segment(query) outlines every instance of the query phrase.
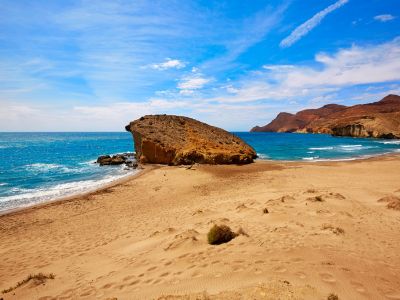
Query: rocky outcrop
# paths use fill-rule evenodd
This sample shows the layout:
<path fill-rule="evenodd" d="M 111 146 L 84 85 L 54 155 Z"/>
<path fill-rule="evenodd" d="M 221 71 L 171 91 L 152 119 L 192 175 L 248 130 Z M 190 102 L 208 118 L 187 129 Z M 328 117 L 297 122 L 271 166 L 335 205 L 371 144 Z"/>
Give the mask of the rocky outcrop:
<path fill-rule="evenodd" d="M 212 164 L 244 164 L 251 163 L 256 156 L 255 150 L 235 135 L 224 130 L 198 121 L 187 117 L 170 115 L 148 115 L 132 122 L 124 128 L 131 132 L 133 136 L 137 160 L 143 163 L 153 163 L 175 165 L 199 163 Z"/>
<path fill-rule="evenodd" d="M 257 132 L 291 132 L 314 133 L 326 133 L 338 136 L 367 137 L 384 138 L 400 138 L 400 97 L 396 95 L 388 95 L 380 101 L 368 104 L 358 105 L 348 107 L 340 105 L 332 104 L 326 105 L 318 109 L 303 110 L 295 114 L 281 113 L 270 123 L 262 127 L 255 127 L 250 131 Z"/>
<path fill-rule="evenodd" d="M 135 160 L 134 159 L 134 154 L 132 153 L 124 153 L 122 154 L 117 154 L 112 156 L 108 155 L 105 155 L 99 156 L 96 162 L 97 163 L 101 166 L 110 165 L 120 165 L 125 164 L 126 167 L 135 168 L 138 166 Z"/>

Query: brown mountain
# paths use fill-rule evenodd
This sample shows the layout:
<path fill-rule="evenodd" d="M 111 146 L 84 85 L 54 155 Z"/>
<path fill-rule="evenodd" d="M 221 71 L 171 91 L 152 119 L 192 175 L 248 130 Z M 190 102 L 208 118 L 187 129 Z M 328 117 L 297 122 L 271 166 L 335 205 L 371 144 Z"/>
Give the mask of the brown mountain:
<path fill-rule="evenodd" d="M 317 109 L 309 109 L 301 111 L 295 114 L 285 113 L 281 113 L 270 123 L 262 127 L 257 126 L 251 129 L 251 132 L 290 132 L 327 133 L 339 136 L 368 137 L 387 138 L 400 138 L 400 96 L 396 95 L 389 95 L 377 102 L 346 107 L 341 105 L 329 104 Z"/>
<path fill-rule="evenodd" d="M 187 117 L 170 115 L 147 115 L 128 124 L 125 128 L 133 134 L 136 156 L 137 160 L 142 163 L 152 163 L 178 165 L 185 164 L 201 163 L 212 164 L 244 164 L 251 163 L 256 156 L 255 150 L 238 137 L 224 130 L 198 121 Z"/>

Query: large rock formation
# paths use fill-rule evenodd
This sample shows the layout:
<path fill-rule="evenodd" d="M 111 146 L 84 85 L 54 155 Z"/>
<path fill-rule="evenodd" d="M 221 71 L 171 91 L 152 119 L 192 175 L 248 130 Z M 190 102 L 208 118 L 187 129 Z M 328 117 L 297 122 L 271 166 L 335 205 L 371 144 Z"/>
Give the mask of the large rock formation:
<path fill-rule="evenodd" d="M 400 97 L 396 95 L 388 95 L 380 101 L 368 104 L 358 105 L 348 107 L 340 105 L 332 104 L 326 105 L 318 109 L 310 109 L 301 111 L 295 114 L 281 113 L 270 123 L 262 127 L 255 126 L 251 131 L 254 132 L 297 132 L 320 133 L 326 133 L 338 136 L 368 137 L 385 138 L 400 138 Z"/>
<path fill-rule="evenodd" d="M 251 163 L 256 156 L 255 150 L 233 134 L 219 128 L 211 126 L 193 119 L 186 117 L 170 115 L 147 115 L 130 123 L 125 128 L 133 134 L 134 141 L 137 160 L 143 163 L 154 163 L 175 165 L 199 163 L 214 164 L 244 164 Z"/>

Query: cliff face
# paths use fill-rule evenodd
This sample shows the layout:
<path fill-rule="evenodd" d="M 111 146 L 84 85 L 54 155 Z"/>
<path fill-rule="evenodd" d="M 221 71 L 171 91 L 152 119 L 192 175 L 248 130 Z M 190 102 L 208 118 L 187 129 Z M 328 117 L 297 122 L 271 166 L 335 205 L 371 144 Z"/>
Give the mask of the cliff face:
<path fill-rule="evenodd" d="M 148 115 L 130 123 L 125 128 L 133 134 L 134 141 L 137 160 L 143 163 L 154 163 L 175 165 L 196 163 L 219 164 L 242 164 L 251 163 L 256 156 L 255 150 L 239 138 L 228 132 L 220 128 L 214 127 L 187 117 L 168 115 Z"/>
<path fill-rule="evenodd" d="M 390 95 L 377 102 L 368 104 L 358 105 L 348 107 L 339 105 L 331 104 L 318 109 L 303 110 L 295 114 L 280 113 L 272 122 L 262 127 L 255 127 L 250 131 L 267 132 L 295 132 L 326 133 L 338 136 L 369 137 L 384 138 L 400 138 L 400 97 L 396 95 Z"/>

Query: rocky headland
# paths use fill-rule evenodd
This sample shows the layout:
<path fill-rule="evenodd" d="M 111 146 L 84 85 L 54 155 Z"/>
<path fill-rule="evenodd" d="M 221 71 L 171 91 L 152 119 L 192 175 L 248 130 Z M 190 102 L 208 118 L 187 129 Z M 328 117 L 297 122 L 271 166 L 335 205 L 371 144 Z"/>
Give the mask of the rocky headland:
<path fill-rule="evenodd" d="M 235 135 L 224 130 L 198 121 L 187 117 L 171 115 L 148 115 L 132 122 L 125 127 L 133 135 L 137 160 L 142 163 L 151 163 L 175 165 L 187 165 L 195 163 L 210 164 L 247 164 L 252 162 L 256 157 L 256 153 L 254 149 Z"/>
<path fill-rule="evenodd" d="M 280 113 L 273 121 L 266 125 L 261 127 L 257 126 L 251 129 L 251 132 L 289 132 L 312 133 L 325 133 L 337 136 L 365 137 L 384 138 L 400 138 L 400 96 L 396 95 L 388 95 L 381 100 L 373 103 L 350 106 L 346 106 L 334 104 L 329 104 L 317 109 L 309 109 L 301 111 L 295 114 L 285 113 Z"/>

